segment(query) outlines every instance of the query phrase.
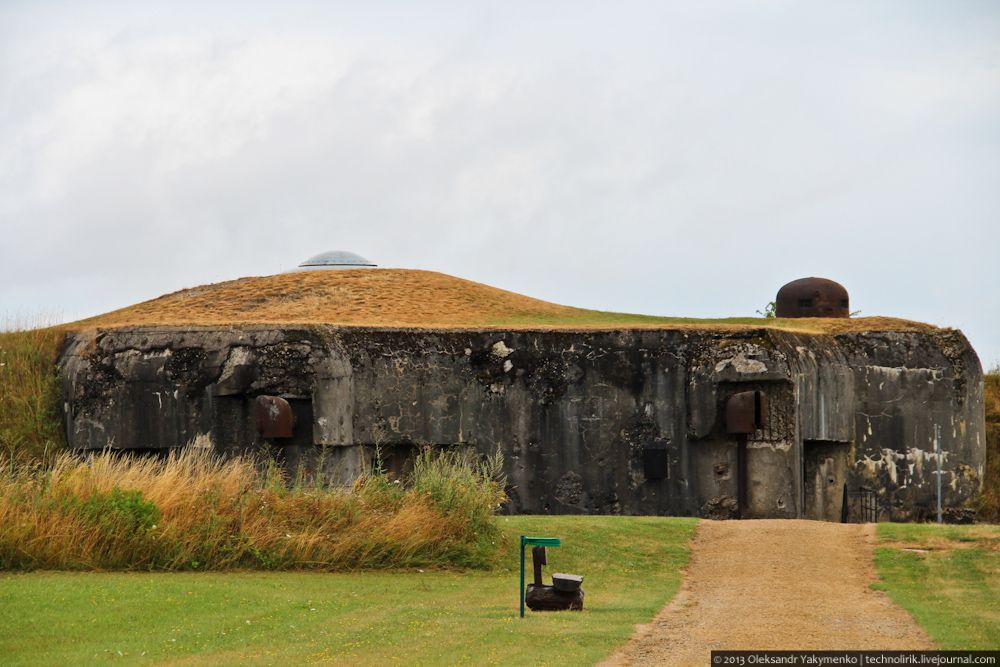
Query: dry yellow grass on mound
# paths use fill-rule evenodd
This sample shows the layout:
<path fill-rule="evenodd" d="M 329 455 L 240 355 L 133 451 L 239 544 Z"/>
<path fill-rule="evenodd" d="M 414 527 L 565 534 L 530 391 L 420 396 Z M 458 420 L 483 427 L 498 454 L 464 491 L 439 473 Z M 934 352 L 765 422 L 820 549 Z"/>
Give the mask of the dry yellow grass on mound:
<path fill-rule="evenodd" d="M 183 290 L 84 321 L 99 326 L 163 324 L 298 323 L 328 323 L 352 325 L 425 326 L 486 325 L 489 318 L 505 315 L 552 317 L 569 317 L 586 311 L 554 304 L 435 272 L 392 269 L 351 269 L 306 271 L 240 279 Z"/>
<path fill-rule="evenodd" d="M 251 277 L 183 290 L 73 324 L 69 328 L 100 327 L 259 324 L 328 324 L 349 326 L 443 328 L 695 328 L 746 328 L 763 326 L 818 333 L 876 330 L 916 330 L 933 329 L 928 325 L 890 318 L 821 319 L 780 319 L 746 318 L 705 319 L 648 316 L 588 310 L 555 304 L 467 280 L 431 271 L 396 269 L 351 269 L 295 272 L 262 277 Z"/>

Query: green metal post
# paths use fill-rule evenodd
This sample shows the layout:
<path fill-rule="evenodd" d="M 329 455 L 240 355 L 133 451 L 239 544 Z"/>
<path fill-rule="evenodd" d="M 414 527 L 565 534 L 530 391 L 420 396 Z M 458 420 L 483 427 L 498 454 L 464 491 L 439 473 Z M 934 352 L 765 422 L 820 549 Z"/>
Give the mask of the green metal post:
<path fill-rule="evenodd" d="M 525 615 L 525 536 L 521 534 L 520 539 L 520 586 L 519 590 L 520 606 L 520 616 L 522 619 Z"/>

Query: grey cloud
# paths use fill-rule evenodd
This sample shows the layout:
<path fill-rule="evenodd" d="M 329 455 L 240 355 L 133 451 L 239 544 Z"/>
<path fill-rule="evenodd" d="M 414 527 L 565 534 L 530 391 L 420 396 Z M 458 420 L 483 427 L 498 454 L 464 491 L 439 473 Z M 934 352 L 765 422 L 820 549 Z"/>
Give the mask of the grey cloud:
<path fill-rule="evenodd" d="M 439 4 L 358 6 L 294 3 L 279 11 L 262 5 L 173 5 L 171 12 L 127 3 L 81 12 L 73 6 L 7 5 L 0 15 L 0 170 L 0 311 L 48 310 L 79 317 L 206 281 L 279 271 L 322 249 L 348 248 L 388 265 L 435 269 L 563 303 L 606 309 L 695 316 L 753 315 L 787 279 L 816 274 L 841 280 L 864 313 L 894 315 L 962 327 L 987 364 L 1000 360 L 1000 288 L 984 277 L 996 254 L 1000 205 L 1000 11 L 980 3 L 696 3 Z"/>

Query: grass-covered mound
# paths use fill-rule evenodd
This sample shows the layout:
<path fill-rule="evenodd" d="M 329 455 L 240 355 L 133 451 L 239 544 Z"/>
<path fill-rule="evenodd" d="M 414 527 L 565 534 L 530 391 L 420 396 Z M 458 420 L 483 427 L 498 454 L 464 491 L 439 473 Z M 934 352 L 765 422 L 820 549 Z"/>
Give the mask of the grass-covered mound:
<path fill-rule="evenodd" d="M 0 464 L 0 569 L 42 569 L 215 570 L 235 568 L 278 569 L 309 568 L 332 570 L 367 568 L 434 566 L 487 567 L 493 564 L 501 544 L 494 514 L 504 498 L 499 459 L 481 463 L 458 452 L 429 452 L 418 455 L 412 475 L 399 482 L 376 472 L 361 479 L 350 489 L 324 486 L 321 480 L 285 480 L 277 467 L 242 458 L 224 460 L 193 448 L 160 459 L 101 454 L 86 461 L 64 455 L 48 466 Z"/>
<path fill-rule="evenodd" d="M 404 269 L 354 269 L 306 271 L 239 279 L 187 289 L 69 325 L 73 328 L 148 326 L 264 324 L 320 324 L 369 327 L 464 328 L 572 328 L 595 329 L 636 328 L 783 328 L 816 333 L 876 330 L 931 330 L 932 326 L 891 318 L 872 317 L 843 319 L 811 318 L 792 319 L 741 317 L 710 319 L 656 316 L 597 311 L 555 304 L 498 288 L 436 272 Z"/>

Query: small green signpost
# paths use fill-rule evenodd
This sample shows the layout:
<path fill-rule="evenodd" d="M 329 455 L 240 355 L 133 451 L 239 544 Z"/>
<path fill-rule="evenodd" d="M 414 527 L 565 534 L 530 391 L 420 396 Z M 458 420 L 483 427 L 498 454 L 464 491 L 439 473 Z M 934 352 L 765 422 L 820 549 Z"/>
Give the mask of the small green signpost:
<path fill-rule="evenodd" d="M 520 617 L 525 617 L 525 547 L 529 545 L 534 546 L 560 546 L 561 542 L 560 538 L 554 537 L 529 537 L 522 535 L 520 537 L 520 587 L 519 591 L 520 609 Z"/>

